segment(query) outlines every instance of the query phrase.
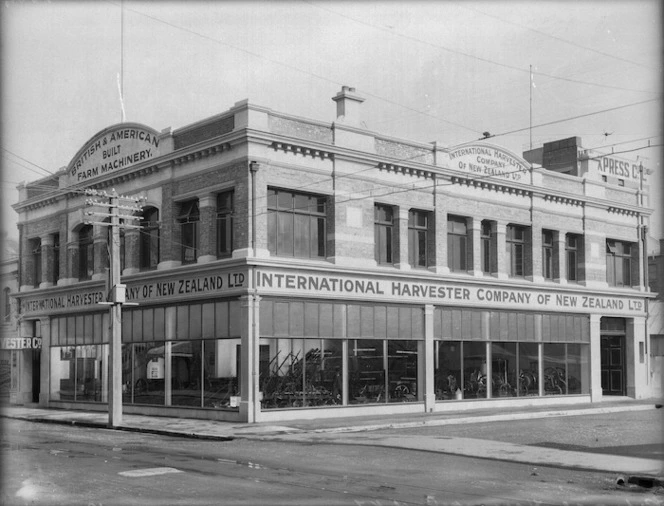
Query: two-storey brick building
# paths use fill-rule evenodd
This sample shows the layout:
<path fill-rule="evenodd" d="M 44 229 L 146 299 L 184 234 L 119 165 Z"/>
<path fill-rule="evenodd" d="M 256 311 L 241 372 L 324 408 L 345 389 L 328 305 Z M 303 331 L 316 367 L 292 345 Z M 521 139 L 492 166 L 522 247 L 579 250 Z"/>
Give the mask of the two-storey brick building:
<path fill-rule="evenodd" d="M 486 140 L 452 148 L 391 138 L 367 129 L 360 120 L 362 97 L 346 86 L 334 98 L 338 115 L 333 123 L 302 119 L 243 101 L 221 114 L 176 130 L 157 131 L 140 124 L 117 124 L 94 135 L 59 173 L 20 188 L 19 225 L 23 252 L 19 298 L 23 333 L 42 336 L 41 404 L 104 410 L 107 402 L 109 322 L 104 280 L 108 259 L 108 227 L 85 223 L 85 188 L 142 197 L 141 230 L 126 228 L 121 238 L 122 272 L 128 300 L 138 305 L 123 308 L 122 327 L 123 408 L 126 412 L 180 415 L 249 422 L 395 412 L 412 413 L 519 404 L 598 402 L 607 394 L 641 398 L 649 396 L 644 270 L 642 235 L 650 211 L 641 172 L 625 159 L 599 157 L 575 145 L 545 146 L 537 165 Z M 568 154 L 556 157 L 556 170 L 547 170 L 545 158 L 559 148 Z M 559 162 L 573 152 L 573 167 L 562 170 Z"/>

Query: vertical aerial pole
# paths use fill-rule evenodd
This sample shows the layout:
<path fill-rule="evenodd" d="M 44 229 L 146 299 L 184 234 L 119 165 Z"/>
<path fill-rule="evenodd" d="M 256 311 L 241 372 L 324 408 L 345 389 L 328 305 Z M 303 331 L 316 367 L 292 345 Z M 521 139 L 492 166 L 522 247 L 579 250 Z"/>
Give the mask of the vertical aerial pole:
<path fill-rule="evenodd" d="M 140 226 L 127 223 L 127 221 L 141 219 L 135 214 L 121 214 L 121 210 L 126 210 L 134 213 L 140 212 L 141 208 L 135 205 L 140 199 L 120 197 L 113 188 L 110 196 L 104 192 L 99 192 L 95 190 L 86 190 L 86 194 L 90 195 L 108 197 L 108 201 L 87 200 L 85 205 L 106 207 L 109 211 L 103 213 L 91 211 L 84 213 L 89 216 L 101 216 L 109 221 L 93 221 L 86 219 L 84 223 L 110 227 L 110 268 L 108 283 L 106 289 L 106 300 L 99 303 L 110 306 L 110 322 L 108 364 L 108 426 L 112 428 L 122 425 L 122 354 L 121 313 L 122 305 L 138 305 L 126 301 L 126 287 L 121 282 L 120 235 L 120 228 L 132 228 L 140 230 Z M 133 205 L 122 205 L 121 201 L 128 202 Z"/>
<path fill-rule="evenodd" d="M 111 299 L 110 314 L 111 331 L 110 336 L 109 364 L 108 399 L 109 414 L 108 427 L 116 427 L 122 424 L 122 368 L 121 345 L 121 304 L 124 300 L 117 300 L 121 276 L 120 253 L 120 241 L 118 196 L 114 189 L 110 197 L 111 230 L 110 268 L 110 288 L 113 295 Z"/>
<path fill-rule="evenodd" d="M 532 65 L 530 65 L 529 82 L 530 99 L 529 116 L 529 126 L 530 148 L 532 151 L 532 94 L 533 82 L 532 69 Z"/>

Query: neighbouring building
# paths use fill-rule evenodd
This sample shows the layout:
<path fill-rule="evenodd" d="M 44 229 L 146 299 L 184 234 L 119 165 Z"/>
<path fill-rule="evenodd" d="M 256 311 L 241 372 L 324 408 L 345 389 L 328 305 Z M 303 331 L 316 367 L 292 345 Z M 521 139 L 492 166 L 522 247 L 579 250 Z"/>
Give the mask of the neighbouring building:
<path fill-rule="evenodd" d="M 657 293 L 657 299 L 649 301 L 648 312 L 648 325 L 650 340 L 651 374 L 652 382 L 652 396 L 658 398 L 664 398 L 664 249 L 664 239 L 660 239 L 658 243 L 654 243 L 648 258 L 648 278 L 651 291 Z"/>
<path fill-rule="evenodd" d="M 0 240 L 2 248 L 2 255 L 0 259 L 0 404 L 23 404 L 30 403 L 38 399 L 40 385 L 39 380 L 39 370 L 41 347 L 41 341 L 38 337 L 34 338 L 19 338 L 18 321 L 15 301 L 11 298 L 13 294 L 18 291 L 18 243 L 4 232 Z"/>
<path fill-rule="evenodd" d="M 122 280 L 129 303 L 122 311 L 123 408 L 125 412 L 252 422 L 387 413 L 415 413 L 487 407 L 597 402 L 608 396 L 650 397 L 652 388 L 648 361 L 647 304 L 653 296 L 647 286 L 643 239 L 651 209 L 641 167 L 615 156 L 600 156 L 582 148 L 576 138 L 535 163 L 492 143 L 477 141 L 453 148 L 392 138 L 367 129 L 361 119 L 362 96 L 345 86 L 333 98 L 338 111 L 334 123 L 301 118 L 242 101 L 218 115 L 172 131 L 131 123 L 115 125 L 94 134 L 56 175 L 21 186 L 18 205 L 21 255 L 19 302 L 21 336 L 42 338 L 39 399 L 42 406 L 105 410 L 108 397 L 109 309 L 106 305 L 109 229 L 103 222 L 105 191 L 142 198 L 140 211 L 120 235 Z M 87 190 L 97 190 L 96 208 L 87 206 Z M 570 170 L 559 170 L 571 153 L 576 157 Z M 102 215 L 89 225 L 86 210 Z"/>

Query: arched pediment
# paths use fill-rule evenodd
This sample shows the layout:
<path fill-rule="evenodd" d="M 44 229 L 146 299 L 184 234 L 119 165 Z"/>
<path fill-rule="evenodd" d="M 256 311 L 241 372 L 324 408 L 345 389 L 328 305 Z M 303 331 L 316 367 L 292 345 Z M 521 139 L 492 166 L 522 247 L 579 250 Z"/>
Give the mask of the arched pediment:
<path fill-rule="evenodd" d="M 86 184 L 95 179 L 107 174 L 156 157 L 161 154 L 161 144 L 162 134 L 147 126 L 135 123 L 121 123 L 107 128 L 94 135 L 76 154 L 67 167 L 68 186 Z"/>

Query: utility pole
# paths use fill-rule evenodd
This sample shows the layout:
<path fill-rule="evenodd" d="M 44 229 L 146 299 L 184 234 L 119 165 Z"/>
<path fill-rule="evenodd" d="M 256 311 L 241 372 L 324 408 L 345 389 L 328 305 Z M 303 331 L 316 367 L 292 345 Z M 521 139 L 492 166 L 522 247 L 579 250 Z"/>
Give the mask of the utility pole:
<path fill-rule="evenodd" d="M 128 228 L 141 229 L 141 227 L 126 222 L 132 220 L 140 220 L 142 216 L 135 214 L 120 213 L 124 211 L 138 213 L 143 209 L 138 205 L 141 199 L 137 198 L 118 196 L 114 188 L 109 196 L 105 191 L 86 190 L 87 195 L 106 198 L 107 202 L 90 199 L 85 200 L 87 206 L 98 206 L 107 208 L 108 212 L 100 212 L 88 211 L 84 213 L 88 216 L 101 216 L 109 221 L 95 221 L 85 220 L 86 224 L 98 225 L 110 228 L 110 277 L 107 281 L 105 301 L 100 304 L 110 305 L 110 334 L 108 368 L 109 373 L 108 378 L 108 427 L 113 428 L 122 424 L 122 364 L 121 311 L 123 305 L 139 305 L 126 302 L 126 285 L 121 284 L 120 239 L 120 228 Z"/>

